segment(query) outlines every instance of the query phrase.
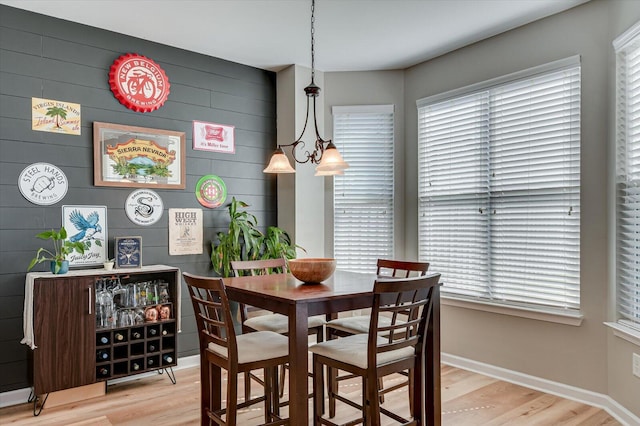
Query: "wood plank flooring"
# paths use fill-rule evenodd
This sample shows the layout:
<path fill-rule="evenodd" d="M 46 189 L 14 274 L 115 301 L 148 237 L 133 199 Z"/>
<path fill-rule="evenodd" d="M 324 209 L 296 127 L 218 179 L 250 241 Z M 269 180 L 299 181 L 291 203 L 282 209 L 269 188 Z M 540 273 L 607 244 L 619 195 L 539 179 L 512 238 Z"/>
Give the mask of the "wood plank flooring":
<path fill-rule="evenodd" d="M 177 384 L 173 386 L 165 375 L 155 375 L 109 386 L 107 395 L 76 403 L 45 409 L 39 417 L 33 417 L 31 403 L 0 409 L 0 425 L 63 425 L 67 426 L 150 425 L 156 426 L 199 425 L 199 368 L 189 368 L 176 371 Z M 442 423 L 447 426 L 550 425 L 584 425 L 588 426 L 620 424 L 603 410 L 449 366 L 442 366 L 442 398 L 443 404 Z M 406 387 L 387 394 L 385 406 L 401 413 L 408 413 Z M 260 404 L 243 410 L 238 424 L 242 426 L 256 425 L 263 421 Z M 356 381 L 341 383 L 341 391 L 357 401 L 360 397 L 360 384 Z M 356 411 L 338 403 L 337 421 L 350 419 Z M 383 425 L 392 425 L 396 423 L 383 417 Z M 385 383 L 403 379 L 390 376 Z M 253 384 L 252 389 L 257 393 L 262 390 L 259 386 Z"/>

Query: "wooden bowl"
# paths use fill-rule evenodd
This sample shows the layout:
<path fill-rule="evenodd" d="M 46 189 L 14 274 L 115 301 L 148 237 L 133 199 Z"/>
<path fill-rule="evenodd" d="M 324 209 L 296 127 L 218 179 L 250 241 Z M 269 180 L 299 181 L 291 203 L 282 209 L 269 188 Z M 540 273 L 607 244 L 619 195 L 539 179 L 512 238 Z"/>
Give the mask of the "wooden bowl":
<path fill-rule="evenodd" d="M 336 260 L 332 258 L 301 258 L 299 259 L 292 259 L 288 260 L 289 269 L 294 277 L 301 281 L 309 283 L 319 283 L 329 278 L 334 273 L 336 266 Z"/>

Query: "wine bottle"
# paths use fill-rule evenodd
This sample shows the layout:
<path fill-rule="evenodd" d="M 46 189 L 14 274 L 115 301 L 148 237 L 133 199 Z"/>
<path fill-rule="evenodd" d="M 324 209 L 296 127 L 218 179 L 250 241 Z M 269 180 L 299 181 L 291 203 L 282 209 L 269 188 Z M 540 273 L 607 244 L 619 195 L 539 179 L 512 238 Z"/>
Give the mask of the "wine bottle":
<path fill-rule="evenodd" d="M 165 329 L 162 330 L 162 335 L 165 336 L 168 334 L 168 331 Z"/>
<path fill-rule="evenodd" d="M 124 339 L 124 335 L 121 333 L 116 333 L 114 336 L 116 341 L 123 341 Z"/>
<path fill-rule="evenodd" d="M 149 343 L 148 348 L 148 352 L 152 352 L 156 351 L 156 347 L 153 343 Z"/>
<path fill-rule="evenodd" d="M 101 336 L 99 340 L 100 344 L 105 345 L 109 343 L 109 338 L 106 336 Z"/>
<path fill-rule="evenodd" d="M 148 331 L 149 335 L 153 336 L 157 335 L 158 332 L 156 328 L 149 328 Z"/>
<path fill-rule="evenodd" d="M 99 362 L 106 361 L 109 359 L 109 352 L 104 350 L 99 350 L 96 355 L 97 359 Z"/>
<path fill-rule="evenodd" d="M 140 364 L 137 362 L 133 362 L 132 366 L 132 370 L 136 371 L 140 369 Z"/>
<path fill-rule="evenodd" d="M 139 331 L 135 331 L 132 333 L 132 337 L 135 339 L 140 339 L 142 336 L 140 332 Z"/>
<path fill-rule="evenodd" d="M 109 369 L 106 367 L 101 367 L 98 371 L 98 375 L 104 377 L 109 375 Z"/>
<path fill-rule="evenodd" d="M 163 359 L 164 363 L 169 364 L 173 362 L 173 358 L 169 354 L 165 354 L 163 357 Z"/>
<path fill-rule="evenodd" d="M 153 358 L 149 358 L 148 360 L 147 358 L 147 364 L 148 366 L 152 366 L 154 363 L 154 362 Z"/>

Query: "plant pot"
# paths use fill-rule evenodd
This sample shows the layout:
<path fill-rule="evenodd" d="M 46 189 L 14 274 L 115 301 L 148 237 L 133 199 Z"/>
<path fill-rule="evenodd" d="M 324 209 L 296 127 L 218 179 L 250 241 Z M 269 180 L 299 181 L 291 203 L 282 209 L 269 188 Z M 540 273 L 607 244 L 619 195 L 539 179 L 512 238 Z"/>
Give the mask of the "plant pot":
<path fill-rule="evenodd" d="M 62 261 L 61 262 L 60 268 L 57 273 L 56 271 L 55 273 L 56 265 L 56 261 L 51 261 L 50 264 L 50 269 L 53 274 L 64 274 L 68 272 L 69 268 L 69 264 L 68 260 L 64 260 Z"/>

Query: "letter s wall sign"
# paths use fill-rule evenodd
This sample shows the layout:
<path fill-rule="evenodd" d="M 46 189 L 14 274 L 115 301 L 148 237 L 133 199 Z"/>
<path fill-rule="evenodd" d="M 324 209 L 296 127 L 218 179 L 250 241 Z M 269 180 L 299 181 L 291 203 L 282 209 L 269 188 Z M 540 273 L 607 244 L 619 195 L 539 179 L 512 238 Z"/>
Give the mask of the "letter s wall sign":
<path fill-rule="evenodd" d="M 125 211 L 128 218 L 134 223 L 145 226 L 151 225 L 159 221 L 163 214 L 163 203 L 161 198 L 155 191 L 147 189 L 138 189 L 130 193 L 125 202 Z"/>
<path fill-rule="evenodd" d="M 167 76 L 163 69 L 152 60 L 142 55 L 128 53 L 116 59 L 110 68 L 109 77 L 110 89 L 121 104 L 134 111 L 144 113 L 159 109 L 166 101 L 170 92 L 170 84 Z"/>

